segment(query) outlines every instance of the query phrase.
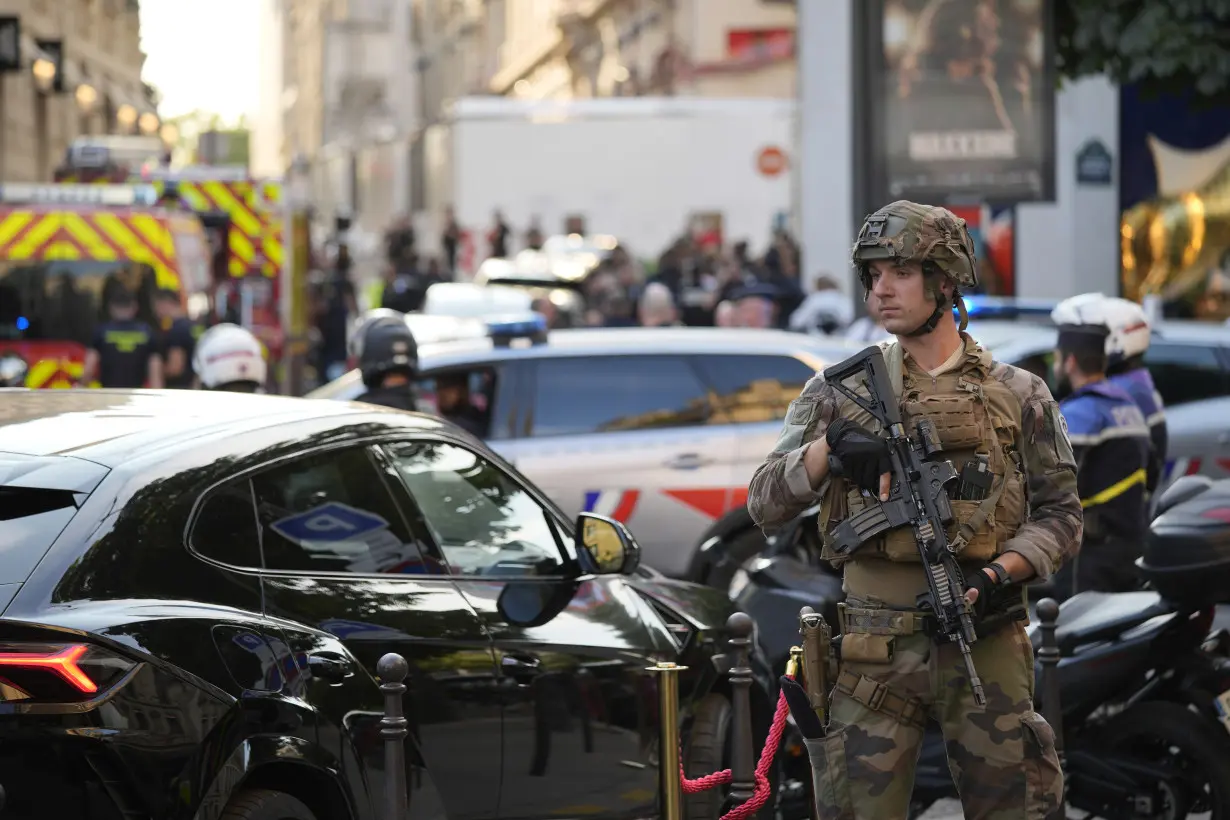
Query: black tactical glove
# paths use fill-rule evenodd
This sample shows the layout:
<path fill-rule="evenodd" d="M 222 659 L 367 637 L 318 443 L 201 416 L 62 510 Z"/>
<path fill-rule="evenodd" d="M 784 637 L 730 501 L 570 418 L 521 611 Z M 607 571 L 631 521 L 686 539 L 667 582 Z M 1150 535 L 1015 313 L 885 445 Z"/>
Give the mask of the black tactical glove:
<path fill-rule="evenodd" d="M 783 676 L 779 680 L 782 692 L 785 697 L 790 711 L 801 734 L 807 739 L 817 739 L 824 736 L 824 727 L 816 713 L 812 708 L 807 694 L 803 687 L 793 679 Z"/>
<path fill-rule="evenodd" d="M 840 474 L 862 489 L 878 495 L 880 490 L 880 475 L 891 472 L 892 467 L 887 442 L 884 438 L 872 433 L 856 423 L 841 417 L 827 427 L 826 437 L 831 453 L 840 466 Z"/>
<path fill-rule="evenodd" d="M 985 617 L 992 600 L 1001 588 L 1001 584 L 997 580 L 990 577 L 984 570 L 980 569 L 968 574 L 966 580 L 967 591 L 976 589 L 978 593 L 977 599 L 971 606 L 972 616 L 975 622 L 981 621 Z"/>

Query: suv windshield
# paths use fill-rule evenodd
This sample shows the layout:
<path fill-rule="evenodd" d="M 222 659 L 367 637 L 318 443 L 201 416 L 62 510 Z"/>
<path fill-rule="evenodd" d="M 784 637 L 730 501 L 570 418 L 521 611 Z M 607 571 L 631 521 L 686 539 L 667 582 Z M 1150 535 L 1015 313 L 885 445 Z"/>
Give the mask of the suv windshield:
<path fill-rule="evenodd" d="M 153 303 L 156 290 L 155 271 L 148 265 L 128 260 L 108 261 L 82 260 L 2 260 L 0 264 L 0 340 L 64 340 L 86 345 L 90 343 L 96 323 L 105 320 L 106 301 L 112 289 L 122 286 L 137 294 L 139 302 L 139 318 L 152 325 L 156 325 Z"/>

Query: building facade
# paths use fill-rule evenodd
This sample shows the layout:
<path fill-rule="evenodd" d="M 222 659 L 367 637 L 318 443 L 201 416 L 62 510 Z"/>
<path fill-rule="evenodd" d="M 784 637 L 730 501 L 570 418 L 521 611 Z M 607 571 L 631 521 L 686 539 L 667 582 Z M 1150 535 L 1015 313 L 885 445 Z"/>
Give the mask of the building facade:
<path fill-rule="evenodd" d="M 503 0 L 488 5 L 489 26 L 502 29 L 503 37 L 497 55 L 497 67 L 489 82 L 488 93 L 534 98 L 554 98 L 656 95 L 714 97 L 793 97 L 795 93 L 794 37 L 796 8 L 790 3 L 767 3 L 762 0 Z"/>
<path fill-rule="evenodd" d="M 0 74 L 0 181 L 51 181 L 55 168 L 63 162 L 68 145 L 78 136 L 132 133 L 156 134 L 160 129 L 153 92 L 142 83 L 141 73 L 145 58 L 140 43 L 139 3 L 135 0 L 0 0 L 0 16 L 16 17 L 20 28 L 18 70 Z"/>
<path fill-rule="evenodd" d="M 351 249 L 360 258 L 379 251 L 379 234 L 394 220 L 408 215 L 424 237 L 437 235 L 442 214 L 428 212 L 425 181 L 430 174 L 427 145 L 431 127 L 447 121 L 451 101 L 470 96 L 506 96 L 530 99 L 669 95 L 709 97 L 793 98 L 795 94 L 795 4 L 762 0 L 279 0 L 282 61 L 282 167 L 299 155 L 311 165 L 318 231 L 331 232 L 334 214 L 352 214 Z"/>

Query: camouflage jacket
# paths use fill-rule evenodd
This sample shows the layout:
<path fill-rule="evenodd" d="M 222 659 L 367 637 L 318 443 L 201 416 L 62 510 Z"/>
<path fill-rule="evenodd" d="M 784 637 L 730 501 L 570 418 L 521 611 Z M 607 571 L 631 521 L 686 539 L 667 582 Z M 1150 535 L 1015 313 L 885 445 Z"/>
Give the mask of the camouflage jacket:
<path fill-rule="evenodd" d="M 965 373 L 981 366 L 987 374 L 986 392 L 995 394 L 995 402 L 1014 417 L 1010 420 L 1018 432 L 1014 447 L 1020 454 L 1027 487 L 1028 510 L 1026 519 L 1002 548 L 1004 552 L 1017 552 L 1027 560 L 1039 578 L 1046 579 L 1078 551 L 1082 533 L 1082 512 L 1077 489 L 1075 462 L 1063 417 L 1045 382 L 1029 372 L 998 362 L 965 333 L 965 356 L 956 367 Z M 814 490 L 808 479 L 802 458 L 809 444 L 825 435 L 828 424 L 842 416 L 871 428 L 866 415 L 817 375 L 811 379 L 788 411 L 784 429 L 774 449 L 754 474 L 749 488 L 748 509 L 753 519 L 766 532 L 774 531 L 823 498 L 831 481 Z M 932 378 L 905 356 L 904 366 L 915 380 Z M 895 342 L 884 343 L 887 359 Z M 856 552 L 852 564 L 867 563 Z M 916 564 L 912 572 L 921 575 Z"/>

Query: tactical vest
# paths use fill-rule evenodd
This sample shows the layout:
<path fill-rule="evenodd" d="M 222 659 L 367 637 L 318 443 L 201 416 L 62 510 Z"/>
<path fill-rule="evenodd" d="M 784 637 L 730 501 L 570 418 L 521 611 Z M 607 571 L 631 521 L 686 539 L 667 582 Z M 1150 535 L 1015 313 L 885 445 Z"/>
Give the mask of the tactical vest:
<path fill-rule="evenodd" d="M 925 417 L 933 421 L 943 452 L 936 457 L 951 461 L 958 474 L 966 464 L 983 454 L 994 477 L 984 500 L 951 500 L 954 519 L 948 526 L 948 536 L 962 561 L 987 561 L 1001 553 L 1027 517 L 1027 484 L 1017 443 L 1021 441 L 1021 405 L 1002 383 L 991 377 L 989 357 L 976 355 L 981 352 L 967 339 L 965 358 L 957 367 L 938 376 L 919 378 L 905 368 L 903 349 L 895 342 L 882 343 L 890 377 L 907 432 L 913 437 L 918 420 Z M 921 562 L 911 528 L 899 527 L 865 543 L 850 556 L 837 556 L 828 537 L 833 525 L 877 502 L 843 479 L 832 478 L 825 492 L 819 522 L 824 544 L 823 557 L 837 566 L 849 560 L 876 558 L 900 562 Z M 878 423 L 848 400 L 842 404 L 842 415 L 876 432 L 881 432 Z M 954 481 L 949 493 L 958 491 Z"/>

